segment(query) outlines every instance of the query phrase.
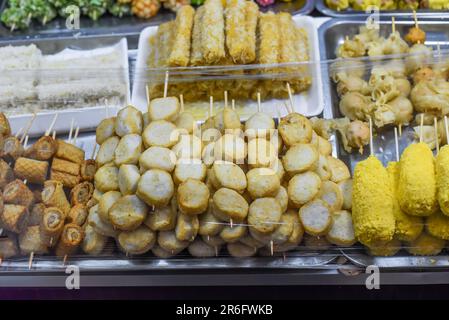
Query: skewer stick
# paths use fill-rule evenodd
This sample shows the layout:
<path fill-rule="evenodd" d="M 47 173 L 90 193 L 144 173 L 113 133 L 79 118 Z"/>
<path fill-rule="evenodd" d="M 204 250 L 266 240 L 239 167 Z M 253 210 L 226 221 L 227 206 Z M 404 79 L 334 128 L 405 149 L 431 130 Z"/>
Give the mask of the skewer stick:
<path fill-rule="evenodd" d="M 76 145 L 76 140 L 78 136 L 79 132 L 79 126 L 76 127 L 78 128 L 76 128 L 72 143 L 74 145 Z"/>
<path fill-rule="evenodd" d="M 45 15 L 43 19 L 43 24 L 45 27 L 47 20 L 47 15 Z"/>
<path fill-rule="evenodd" d="M 417 17 L 416 10 L 413 10 L 413 16 L 415 24 L 415 27 L 418 28 L 419 28 L 418 23 L 418 21 Z"/>
<path fill-rule="evenodd" d="M 396 160 L 398 163 L 400 159 L 399 153 L 399 149 L 398 136 L 398 131 L 396 127 L 394 128 L 395 144 Z"/>
<path fill-rule="evenodd" d="M 49 127 L 45 133 L 45 136 L 49 136 L 51 132 L 52 131 L 56 121 L 58 117 L 58 113 L 55 113 L 55 115 Z"/>
<path fill-rule="evenodd" d="M 23 182 L 26 186 L 27 183 L 27 179 L 24 179 Z"/>
<path fill-rule="evenodd" d="M 373 132 L 372 123 L 372 119 L 373 118 L 369 117 L 369 131 L 370 151 L 370 155 L 374 155 L 373 137 L 373 133 L 371 132 Z"/>
<path fill-rule="evenodd" d="M 399 137 L 402 136 L 402 126 L 401 122 L 398 126 L 398 129 Z"/>
<path fill-rule="evenodd" d="M 97 148 L 97 143 L 95 143 L 94 146 L 91 156 L 91 159 L 94 159 Z"/>
<path fill-rule="evenodd" d="M 25 138 L 25 137 L 28 133 L 36 117 L 36 113 L 34 112 L 33 111 L 33 115 L 32 117 L 29 121 L 25 129 L 25 130 L 22 134 L 22 136 L 20 140 L 20 143 L 22 143 Z"/>
<path fill-rule="evenodd" d="M 284 102 L 284 105 L 286 109 L 288 114 L 293 113 L 293 110 L 291 108 L 288 103 Z"/>
<path fill-rule="evenodd" d="M 167 97 L 168 85 L 169 73 L 170 72 L 166 71 L 164 85 L 164 96 L 162 97 L 166 98 Z"/>
<path fill-rule="evenodd" d="M 183 94 L 180 94 L 180 108 L 181 112 L 184 112 L 184 103 Z"/>
<path fill-rule="evenodd" d="M 289 97 L 291 109 L 292 110 L 288 112 L 291 113 L 292 113 L 294 108 L 293 97 L 292 91 L 289 83 L 287 81 L 287 89 Z"/>
<path fill-rule="evenodd" d="M 261 111 L 261 99 L 260 92 L 258 92 L 257 95 L 257 109 L 260 114 Z"/>
<path fill-rule="evenodd" d="M 11 27 L 10 31 L 11 30 L 12 33 L 15 29 L 16 25 L 14 23 Z"/>
<path fill-rule="evenodd" d="M 392 33 L 395 33 L 396 29 L 395 31 L 395 18 L 393 15 L 392 20 Z"/>
<path fill-rule="evenodd" d="M 74 124 L 74 120 L 72 117 L 71 124 L 69 134 L 69 136 L 67 141 L 69 144 L 72 138 Z"/>
<path fill-rule="evenodd" d="M 210 100 L 209 111 L 209 117 L 210 119 L 213 115 L 213 96 L 210 96 Z"/>
<path fill-rule="evenodd" d="M 447 117 L 445 114 L 444 119 L 444 123 L 446 136 L 447 144 L 449 144 L 449 130 Z"/>
<path fill-rule="evenodd" d="M 420 131 L 419 142 L 421 143 L 423 140 L 423 125 L 424 119 L 424 115 L 422 112 L 421 116 L 420 127 Z"/>
<path fill-rule="evenodd" d="M 26 135 L 25 140 L 23 146 L 25 150 L 26 148 L 28 143 L 29 137 L 30 136 Z"/>
<path fill-rule="evenodd" d="M 16 134 L 15 137 L 18 138 L 23 130 L 23 128 L 20 128 Z"/>
<path fill-rule="evenodd" d="M 3 260 L 0 256 L 0 267 L 2 264 Z"/>
<path fill-rule="evenodd" d="M 149 90 L 149 86 L 147 85 L 145 86 L 146 94 L 147 106 L 151 105 L 150 104 L 150 99 Z"/>
<path fill-rule="evenodd" d="M 62 265 L 65 266 L 67 261 L 68 256 L 66 253 L 63 258 L 63 261 Z"/>
<path fill-rule="evenodd" d="M 436 148 L 436 152 L 437 156 L 439 152 L 439 147 L 438 130 L 438 126 L 437 119 L 438 118 L 434 117 L 434 128 L 435 134 Z"/>
<path fill-rule="evenodd" d="M 274 254 L 274 247 L 273 240 L 271 240 L 270 243 L 270 251 L 272 257 Z"/>
<path fill-rule="evenodd" d="M 230 218 L 230 224 L 231 230 L 233 227 L 233 220 L 234 219 Z"/>
<path fill-rule="evenodd" d="M 54 129 L 53 132 L 52 137 L 54 141 L 56 138 L 56 132 Z"/>
<path fill-rule="evenodd" d="M 233 99 L 232 98 L 231 103 L 232 110 L 235 110 L 235 100 Z"/>
<path fill-rule="evenodd" d="M 34 252 L 31 252 L 30 255 L 28 265 L 28 269 L 31 270 L 34 256 Z"/>
<path fill-rule="evenodd" d="M 228 108 L 228 91 L 224 91 L 224 108 Z"/>

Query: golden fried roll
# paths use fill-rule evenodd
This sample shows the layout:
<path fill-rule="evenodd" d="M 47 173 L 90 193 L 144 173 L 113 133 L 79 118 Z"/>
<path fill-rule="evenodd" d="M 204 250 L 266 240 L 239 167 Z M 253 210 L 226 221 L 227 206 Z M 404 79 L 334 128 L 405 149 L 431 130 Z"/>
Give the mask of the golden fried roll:
<path fill-rule="evenodd" d="M 26 180 L 30 183 L 43 184 L 47 177 L 49 165 L 49 162 L 36 160 L 21 157 L 16 160 L 14 167 L 14 174 L 18 179 Z"/>
<path fill-rule="evenodd" d="M 16 179 L 5 186 L 3 192 L 3 199 L 5 203 L 22 205 L 30 209 L 31 209 L 34 203 L 34 195 L 26 185 L 20 180 Z"/>
<path fill-rule="evenodd" d="M 119 190 L 118 176 L 119 172 L 119 168 L 112 166 L 104 166 L 99 168 L 96 173 L 94 178 L 95 186 L 99 191 L 104 192 L 110 191 Z"/>
<path fill-rule="evenodd" d="M 260 64 L 274 64 L 279 62 L 279 47 L 280 31 L 278 27 L 278 17 L 272 11 L 267 13 L 261 13 L 259 16 L 259 33 L 260 41 L 258 51 L 258 59 Z"/>
<path fill-rule="evenodd" d="M 79 204 L 87 204 L 88 200 L 92 197 L 94 191 L 94 187 L 92 183 L 88 182 L 84 182 L 77 184 L 70 192 L 70 201 L 72 206 Z"/>
<path fill-rule="evenodd" d="M 29 226 L 20 234 L 18 239 L 19 243 L 20 251 L 22 255 L 26 255 L 31 253 L 38 254 L 44 254 L 48 253 L 48 249 L 47 245 L 43 241 L 41 236 L 40 225 L 36 225 L 34 226 Z"/>
<path fill-rule="evenodd" d="M 181 241 L 193 241 L 198 234 L 199 226 L 199 221 L 197 215 L 187 215 L 179 212 L 177 219 L 175 230 L 176 238 Z"/>
<path fill-rule="evenodd" d="M 221 188 L 215 192 L 213 196 L 213 212 L 215 216 L 219 219 L 225 221 L 229 221 L 231 218 L 235 221 L 243 221 L 247 216 L 249 207 L 247 202 L 244 197 L 234 190 L 226 188 Z"/>
<path fill-rule="evenodd" d="M 18 138 L 14 137 L 15 136 L 6 137 L 3 143 L 3 149 L 1 153 L 3 158 L 7 161 L 14 161 L 18 158 L 22 156 L 24 152 L 24 149 Z"/>
<path fill-rule="evenodd" d="M 62 159 L 77 163 L 78 164 L 82 164 L 85 158 L 85 154 L 84 150 L 70 143 L 68 143 L 62 140 L 57 139 L 57 150 L 55 156 Z"/>
<path fill-rule="evenodd" d="M 247 172 L 247 189 L 249 193 L 253 199 L 258 198 L 268 197 L 272 197 L 276 196 L 279 190 L 280 186 L 280 181 L 278 176 L 275 171 L 269 168 L 254 168 Z"/>
<path fill-rule="evenodd" d="M 115 125 L 116 117 L 112 117 L 104 119 L 98 124 L 98 125 L 96 129 L 96 142 L 100 145 L 107 139 L 115 135 Z"/>
<path fill-rule="evenodd" d="M 206 211 L 208 206 L 209 199 L 210 193 L 208 188 L 204 182 L 198 180 L 192 179 L 188 179 L 180 184 L 177 191 L 177 201 L 180 209 L 182 213 L 189 215 L 195 215 L 200 214 Z"/>
<path fill-rule="evenodd" d="M 385 257 L 394 256 L 402 247 L 402 245 L 400 241 L 396 239 L 392 239 L 394 240 L 389 241 L 386 243 L 379 245 L 372 245 L 368 247 L 367 248 L 368 253 L 373 256 L 381 256 Z"/>
<path fill-rule="evenodd" d="M 32 146 L 25 151 L 24 156 L 33 159 L 43 161 L 47 161 L 51 159 L 55 154 L 58 146 L 56 141 L 50 136 L 43 136 L 37 140 Z"/>
<path fill-rule="evenodd" d="M 123 252 L 127 254 L 136 255 L 143 254 L 150 250 L 154 245 L 156 241 L 156 233 L 147 227 L 143 225 L 132 231 L 123 231 L 118 235 L 117 240 L 119 247 Z"/>
<path fill-rule="evenodd" d="M 435 212 L 438 204 L 437 200 L 435 170 L 434 159 L 432 151 L 426 143 L 416 143 L 408 146 L 403 152 L 400 160 L 399 169 L 398 196 L 399 205 L 405 213 L 415 216 L 428 216 Z"/>
<path fill-rule="evenodd" d="M 279 123 L 278 129 L 283 141 L 288 148 L 298 143 L 302 143 L 307 144 L 311 142 L 313 129 L 310 120 L 303 116 L 297 113 L 291 113 L 280 120 L 280 125 Z"/>
<path fill-rule="evenodd" d="M 0 136 L 2 136 L 6 137 L 10 135 L 11 135 L 11 129 L 7 116 L 2 112 L 0 112 Z"/>
<path fill-rule="evenodd" d="M 274 231 L 281 218 L 282 213 L 281 208 L 279 204 L 275 198 L 260 198 L 253 201 L 249 207 L 248 218 L 248 224 L 250 225 L 250 229 L 254 229 L 262 234 L 266 234 Z"/>
<path fill-rule="evenodd" d="M 128 134 L 141 134 L 143 129 L 143 120 L 141 111 L 130 105 L 120 110 L 117 114 L 117 117 L 115 123 L 115 131 L 118 136 L 122 137 Z"/>
<path fill-rule="evenodd" d="M 70 210 L 66 218 L 66 222 L 69 223 L 75 224 L 79 226 L 82 226 L 86 222 L 88 214 L 88 210 L 86 206 L 83 204 L 79 203 L 79 204 L 74 205 Z"/>
<path fill-rule="evenodd" d="M 16 241 L 7 237 L 5 238 L 0 238 L 0 258 L 2 259 L 6 259 L 19 255 L 19 250 L 17 246 Z"/>
<path fill-rule="evenodd" d="M 115 202 L 109 210 L 109 219 L 113 226 L 120 230 L 127 231 L 131 231 L 135 229 L 143 223 L 147 217 L 148 209 L 147 205 L 135 195 L 128 195 L 124 196 Z"/>
<path fill-rule="evenodd" d="M 98 212 L 99 216 L 103 222 L 108 223 L 110 223 L 109 214 L 109 210 L 122 196 L 122 194 L 118 191 L 109 191 L 105 193 L 104 193 L 102 197 L 100 199 L 98 205 Z"/>
<path fill-rule="evenodd" d="M 44 214 L 40 226 L 41 237 L 43 242 L 46 246 L 52 247 L 56 245 L 61 234 L 63 230 L 66 215 L 62 211 L 56 207 L 50 207 L 45 209 Z"/>
<path fill-rule="evenodd" d="M 63 187 L 63 185 L 60 181 L 49 180 L 44 183 L 44 187 L 42 191 L 42 200 L 44 204 L 48 207 L 56 207 L 60 209 L 66 216 L 70 209 L 70 204 L 66 196 Z"/>
<path fill-rule="evenodd" d="M 423 232 L 418 238 L 411 242 L 405 243 L 405 247 L 408 252 L 413 255 L 428 256 L 438 255 L 442 251 L 446 244 L 445 240 L 437 238 L 425 232 Z"/>
<path fill-rule="evenodd" d="M 0 189 L 3 189 L 5 185 L 12 181 L 14 178 L 14 174 L 12 168 L 2 159 L 0 159 Z"/>
<path fill-rule="evenodd" d="M 72 188 L 76 186 L 76 185 L 80 183 L 80 176 L 77 176 L 73 175 L 63 172 L 57 171 L 52 169 L 50 172 L 50 179 L 56 181 L 58 181 L 62 183 L 64 187 L 68 188 Z"/>
<path fill-rule="evenodd" d="M 84 231 L 79 225 L 72 223 L 64 225 L 63 230 L 58 243 L 55 250 L 56 255 L 61 257 L 62 256 L 74 254 L 82 243 L 84 236 Z"/>
<path fill-rule="evenodd" d="M 207 65 L 215 64 L 221 62 L 226 57 L 225 46 L 225 29 L 223 9 L 223 4 L 221 0 L 207 0 L 204 5 L 204 14 L 201 27 L 201 44 L 204 61 Z"/>
<path fill-rule="evenodd" d="M 95 160 L 91 159 L 88 159 L 83 162 L 80 168 L 80 170 L 81 180 L 84 181 L 93 182 L 95 173 L 96 171 L 96 165 Z"/>
<path fill-rule="evenodd" d="M 86 225 L 84 229 L 84 236 L 83 240 L 82 247 L 83 252 L 89 255 L 100 255 L 104 249 L 106 245 L 108 238 L 108 237 L 102 235 L 96 232 L 94 228 L 90 225 Z"/>
<path fill-rule="evenodd" d="M 175 23 L 175 36 L 173 45 L 171 53 L 169 57 L 168 62 L 169 66 L 176 67 L 186 67 L 189 62 L 190 54 L 191 38 L 193 23 L 194 21 L 195 9 L 189 5 L 183 5 L 177 12 Z"/>
<path fill-rule="evenodd" d="M 422 218 L 408 215 L 402 211 L 399 205 L 397 197 L 397 192 L 399 177 L 399 163 L 395 162 L 389 162 L 387 166 L 387 170 L 392 188 L 393 202 L 393 211 L 395 218 L 396 223 L 395 228 L 395 233 L 394 237 L 398 240 L 407 242 L 415 240 L 421 233 L 423 229 L 424 222 Z"/>
<path fill-rule="evenodd" d="M 12 232 L 19 233 L 23 231 L 26 227 L 28 223 L 29 215 L 29 211 L 27 207 L 22 205 L 8 204 L 3 204 L 3 210 L 0 214 L 0 225 L 2 225 L 4 229 Z"/>
<path fill-rule="evenodd" d="M 440 239 L 447 240 L 449 240 L 449 217 L 444 214 L 440 211 L 437 211 L 437 212 L 430 216 L 426 218 L 426 231 L 431 235 Z"/>
<path fill-rule="evenodd" d="M 138 196 L 149 205 L 157 206 L 159 207 L 168 205 L 169 202 L 174 193 L 174 184 L 171 175 L 165 171 L 160 170 L 156 169 L 152 169 L 144 173 L 139 180 L 136 195 Z"/>
<path fill-rule="evenodd" d="M 45 206 L 43 203 L 38 203 L 34 205 L 30 213 L 30 215 L 28 221 L 28 226 L 33 226 L 40 225 L 46 207 Z"/>
<path fill-rule="evenodd" d="M 444 214 L 449 216 L 449 146 L 446 145 L 440 149 L 438 154 L 436 158 L 435 167 L 436 172 L 437 194 L 437 199 L 441 210 Z"/>
<path fill-rule="evenodd" d="M 352 215 L 356 238 L 362 243 L 368 246 L 378 243 L 385 243 L 392 240 L 395 232 L 395 219 L 393 211 L 393 206 L 392 189 L 387 172 L 380 161 L 375 156 L 370 156 L 365 160 L 358 163 L 355 168 L 353 182 L 353 192 Z"/>
<path fill-rule="evenodd" d="M 147 226 L 152 230 L 157 231 L 167 231 L 175 229 L 176 223 L 177 213 L 172 206 L 165 206 L 167 207 L 157 208 L 152 212 L 149 213 L 144 223 Z"/>
<path fill-rule="evenodd" d="M 194 18 L 192 33 L 192 41 L 190 59 L 190 64 L 193 66 L 197 66 L 202 64 L 203 59 L 201 43 L 201 35 L 202 23 L 205 9 L 204 6 L 200 6 L 196 11 Z"/>
<path fill-rule="evenodd" d="M 52 170 L 70 174 L 71 175 L 78 176 L 80 173 L 80 169 L 81 165 L 77 163 L 61 159 L 54 157 L 52 163 Z"/>

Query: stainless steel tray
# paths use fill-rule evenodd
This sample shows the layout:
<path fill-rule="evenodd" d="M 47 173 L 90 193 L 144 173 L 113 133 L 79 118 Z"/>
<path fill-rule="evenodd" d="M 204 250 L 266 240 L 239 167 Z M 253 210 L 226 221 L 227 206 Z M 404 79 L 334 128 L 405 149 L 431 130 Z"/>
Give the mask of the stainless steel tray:
<path fill-rule="evenodd" d="M 158 25 L 164 22 L 175 18 L 175 14 L 167 9 L 162 8 L 156 16 L 148 20 L 142 19 L 132 16 L 120 18 L 106 14 L 96 21 L 93 21 L 86 17 L 81 17 L 79 30 L 68 30 L 65 25 L 66 19 L 59 17 L 48 23 L 44 26 L 36 22 L 32 22 L 29 28 L 25 30 L 17 30 L 12 32 L 0 22 L 0 39 L 5 40 L 10 40 L 18 38 L 24 39 L 39 38 L 57 38 L 61 36 L 76 36 L 77 34 L 86 35 L 99 34 L 112 35 L 117 33 L 126 34 L 137 34 L 143 29 L 149 26 Z M 284 11 L 289 12 L 293 15 L 306 15 L 313 11 L 314 7 L 314 0 L 294 0 L 290 2 L 285 2 L 278 0 L 275 4 L 260 9 L 263 11 Z M 6 0 L 0 3 L 0 13 L 6 8 Z"/>
<path fill-rule="evenodd" d="M 370 13 L 354 10 L 350 8 L 345 10 L 339 11 L 330 8 L 325 4 L 325 0 L 316 0 L 315 7 L 318 11 L 327 16 L 341 18 L 355 18 L 368 17 Z M 449 10 L 440 10 L 418 9 L 416 12 L 419 18 L 443 19 L 449 17 Z M 381 16 L 386 17 L 411 17 L 413 12 L 412 10 L 384 10 L 380 12 Z"/>
<path fill-rule="evenodd" d="M 324 118 L 336 118 L 341 116 L 338 106 L 339 100 L 334 83 L 330 78 L 329 68 L 332 60 L 336 58 L 335 53 L 336 47 L 344 41 L 345 35 L 350 37 L 358 32 L 359 27 L 365 24 L 365 20 L 332 19 L 322 25 L 319 29 L 320 53 L 323 64 L 322 68 L 324 91 Z M 392 257 L 374 257 L 367 254 L 360 244 L 349 248 L 342 248 L 342 254 L 355 265 L 363 267 L 375 265 L 380 268 L 409 270 L 443 268 L 449 268 L 449 256 L 446 251 L 437 256 L 422 257 L 409 255 L 405 250 L 401 250 L 398 254 Z M 447 48 L 449 44 L 449 35 L 446 24 L 441 21 L 422 20 L 419 25 L 427 34 L 426 45 L 440 45 L 441 49 Z M 390 161 L 395 161 L 394 142 L 393 130 L 389 129 L 378 133 L 374 138 L 375 154 L 385 165 Z M 362 156 L 358 153 L 347 154 L 339 145 L 338 141 L 334 140 L 334 150 L 343 161 L 348 165 L 352 172 L 357 162 L 367 158 L 369 149 L 365 147 L 365 152 Z M 399 151 L 401 152 L 412 140 L 412 128 L 405 128 L 399 140 Z M 405 34 L 410 26 L 414 26 L 414 20 L 397 19 L 396 28 L 401 34 Z M 391 20 L 379 21 L 381 34 L 385 35 L 391 32 Z"/>

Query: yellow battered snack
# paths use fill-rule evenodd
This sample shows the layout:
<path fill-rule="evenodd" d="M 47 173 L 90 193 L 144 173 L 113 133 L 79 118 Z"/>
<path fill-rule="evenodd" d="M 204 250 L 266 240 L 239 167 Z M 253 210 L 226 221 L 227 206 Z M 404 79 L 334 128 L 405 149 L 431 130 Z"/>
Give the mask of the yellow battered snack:
<path fill-rule="evenodd" d="M 444 247 L 447 241 L 432 236 L 427 233 L 423 232 L 416 240 L 411 242 L 407 243 L 407 251 L 414 255 L 438 255 Z"/>
<path fill-rule="evenodd" d="M 441 148 L 436 158 L 436 163 L 435 167 L 436 173 L 437 195 L 437 199 L 441 210 L 444 214 L 449 216 L 449 145 L 445 145 L 445 146 Z"/>
<path fill-rule="evenodd" d="M 405 213 L 416 216 L 428 216 L 435 212 L 437 208 L 435 170 L 433 154 L 427 143 L 417 143 L 408 146 L 404 151 L 401 157 L 400 162 L 398 189 L 398 200 L 401 208 Z"/>
<path fill-rule="evenodd" d="M 434 214 L 430 216 L 426 219 L 426 229 L 429 234 L 435 237 L 445 240 L 449 240 L 449 217 L 445 215 L 440 211 L 439 211 Z"/>
<path fill-rule="evenodd" d="M 394 239 L 386 243 L 379 245 L 372 245 L 371 247 L 367 246 L 368 253 L 373 256 L 381 256 L 386 257 L 395 255 L 401 248 L 401 243 L 398 239 Z"/>
<path fill-rule="evenodd" d="M 401 209 L 398 202 L 397 197 L 397 192 L 399 173 L 399 164 L 396 162 L 390 162 L 387 166 L 387 170 L 392 188 L 393 204 L 393 211 L 395 218 L 396 222 L 395 235 L 394 234 L 395 239 L 402 241 L 412 241 L 416 239 L 422 232 L 424 223 L 421 217 L 410 216 L 404 213 Z"/>
<path fill-rule="evenodd" d="M 391 187 L 387 172 L 380 161 L 374 156 L 370 156 L 365 160 L 358 163 L 355 168 L 353 183 L 353 221 L 356 238 L 362 243 L 366 245 L 377 243 L 384 243 L 392 240 L 395 232 L 395 220 L 393 212 L 393 199 L 391 193 Z"/>

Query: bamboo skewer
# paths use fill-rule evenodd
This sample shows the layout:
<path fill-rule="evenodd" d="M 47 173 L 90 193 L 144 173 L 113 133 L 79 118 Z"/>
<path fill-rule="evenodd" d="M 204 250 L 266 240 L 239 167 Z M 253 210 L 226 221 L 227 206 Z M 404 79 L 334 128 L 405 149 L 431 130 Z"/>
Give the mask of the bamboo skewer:
<path fill-rule="evenodd" d="M 33 115 L 29 121 L 25 129 L 25 131 L 24 131 L 20 140 L 20 143 L 22 143 L 25 138 L 25 137 L 28 133 L 36 117 L 36 113 L 34 112 L 33 111 Z"/>
<path fill-rule="evenodd" d="M 423 126 L 424 118 L 424 114 L 421 114 L 420 125 L 420 129 L 419 140 L 420 144 L 423 140 Z"/>
<path fill-rule="evenodd" d="M 55 115 L 49 127 L 45 133 L 45 136 L 49 136 L 52 131 L 58 117 L 58 113 L 55 113 Z"/>
<path fill-rule="evenodd" d="M 396 160 L 398 162 L 400 161 L 399 150 L 398 135 L 398 131 L 396 127 L 394 129 L 395 142 L 395 146 Z"/>
<path fill-rule="evenodd" d="M 438 126 L 437 119 L 438 118 L 434 117 L 434 126 L 435 136 L 436 148 L 436 152 L 437 156 L 439 152 L 439 147 L 438 130 Z"/>
<path fill-rule="evenodd" d="M 74 124 L 74 120 L 72 117 L 71 124 L 69 134 L 69 136 L 67 141 L 69 144 L 72 138 Z"/>
<path fill-rule="evenodd" d="M 373 137 L 373 133 L 371 132 L 373 132 L 372 123 L 372 119 L 373 118 L 369 117 L 369 133 L 370 149 L 370 154 L 371 156 L 374 155 Z"/>
<path fill-rule="evenodd" d="M 184 103 L 183 94 L 180 94 L 180 111 L 183 112 L 184 112 Z"/>
<path fill-rule="evenodd" d="M 446 136 L 447 144 L 449 144 L 449 130 L 447 117 L 445 114 L 444 119 L 444 123 Z"/>
<path fill-rule="evenodd" d="M 224 108 L 228 108 L 228 91 L 224 91 Z"/>
<path fill-rule="evenodd" d="M 167 97 L 168 87 L 169 73 L 167 70 L 165 74 L 164 89 L 164 93 L 163 97 L 165 98 Z"/>

